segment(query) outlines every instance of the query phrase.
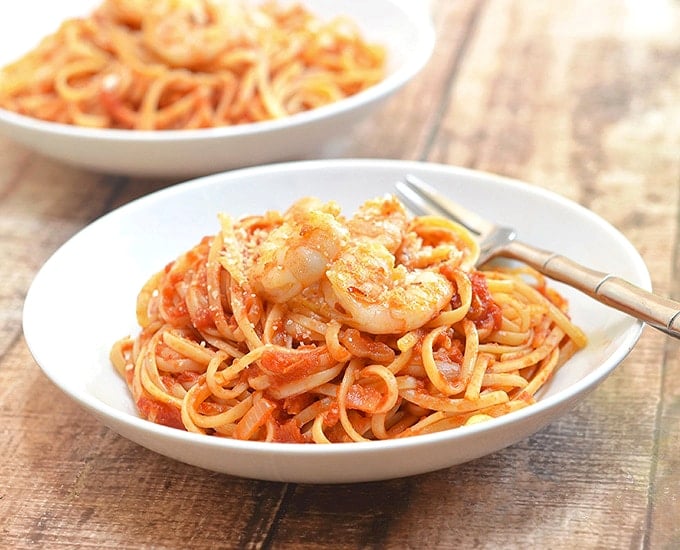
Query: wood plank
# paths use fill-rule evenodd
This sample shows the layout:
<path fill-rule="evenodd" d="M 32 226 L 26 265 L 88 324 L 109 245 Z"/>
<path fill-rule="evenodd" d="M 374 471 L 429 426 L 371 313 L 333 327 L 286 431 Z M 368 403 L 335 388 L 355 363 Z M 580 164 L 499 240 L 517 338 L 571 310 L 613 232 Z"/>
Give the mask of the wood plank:
<path fill-rule="evenodd" d="M 482 0 L 473 0 L 464 2 L 433 2 L 432 10 L 437 42 L 431 58 L 420 74 L 409 83 L 384 106 L 354 131 L 352 140 L 342 155 L 349 157 L 390 158 L 420 160 L 429 146 L 432 129 L 437 126 L 441 114 L 440 110 L 448 92 L 451 79 L 454 78 L 482 5 Z"/>

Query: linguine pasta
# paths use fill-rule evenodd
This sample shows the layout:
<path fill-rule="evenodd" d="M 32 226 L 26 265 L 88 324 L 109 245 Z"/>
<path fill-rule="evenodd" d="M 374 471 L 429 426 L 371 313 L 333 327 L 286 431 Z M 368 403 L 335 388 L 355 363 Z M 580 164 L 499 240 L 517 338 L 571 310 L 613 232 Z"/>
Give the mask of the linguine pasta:
<path fill-rule="evenodd" d="M 284 117 L 333 103 L 366 89 L 384 79 L 385 51 L 381 46 L 367 42 L 351 20 L 341 16 L 325 22 L 300 5 L 284 6 L 270 0 L 260 5 L 241 0 L 105 0 L 89 17 L 67 20 L 33 50 L 0 71 L 0 108 L 44 120 L 88 127 L 151 130 L 203 128 L 242 124 Z"/>
<path fill-rule="evenodd" d="M 218 234 L 206 237 L 150 278 L 139 294 L 136 311 L 141 333 L 116 342 L 111 351 L 112 363 L 127 382 L 140 415 L 151 421 L 197 433 L 248 440 L 312 443 L 348 442 L 405 437 L 459 427 L 507 414 L 533 403 L 537 392 L 572 354 L 587 343 L 585 335 L 568 318 L 566 300 L 547 286 L 543 276 L 526 267 L 477 271 L 478 244 L 467 230 L 452 221 L 436 217 L 410 217 L 396 197 L 369 200 L 350 217 L 345 217 L 336 203 L 304 198 L 282 213 L 271 211 L 236 219 L 222 213 Z"/>

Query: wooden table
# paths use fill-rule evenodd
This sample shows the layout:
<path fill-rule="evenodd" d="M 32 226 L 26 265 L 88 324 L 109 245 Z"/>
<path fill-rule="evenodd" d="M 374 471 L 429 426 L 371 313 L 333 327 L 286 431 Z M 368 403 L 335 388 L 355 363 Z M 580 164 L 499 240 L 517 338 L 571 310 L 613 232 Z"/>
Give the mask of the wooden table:
<path fill-rule="evenodd" d="M 443 548 L 680 548 L 680 348 L 677 342 L 647 327 L 635 349 L 614 374 L 574 411 L 528 439 L 494 455 L 442 471 L 405 479 L 356 485 L 312 486 L 251 481 L 205 471 L 166 459 L 117 436 L 67 398 L 46 379 L 30 355 L 22 334 L 21 320 L 23 299 L 36 270 L 57 248 L 83 226 L 119 205 L 172 183 L 100 175 L 65 166 L 2 138 L 0 155 L 0 547 L 197 548 L 217 547 L 274 548 L 438 547 Z M 416 159 L 459 165 L 522 179 L 574 199 L 608 220 L 629 238 L 645 258 L 657 292 L 679 297 L 680 55 L 680 4 L 672 0 L 575 0 L 532 2 L 525 0 L 433 0 L 432 7 L 439 38 L 429 66 L 373 119 L 357 129 L 346 156 Z"/>

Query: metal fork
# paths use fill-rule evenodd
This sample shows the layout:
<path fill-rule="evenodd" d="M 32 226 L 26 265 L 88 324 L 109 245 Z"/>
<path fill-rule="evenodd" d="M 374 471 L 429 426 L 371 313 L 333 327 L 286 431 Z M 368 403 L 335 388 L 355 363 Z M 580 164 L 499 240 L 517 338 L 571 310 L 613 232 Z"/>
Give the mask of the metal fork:
<path fill-rule="evenodd" d="M 560 254 L 544 250 L 519 241 L 514 229 L 497 225 L 466 209 L 438 193 L 434 188 L 413 175 L 409 175 L 395 184 L 397 192 L 403 203 L 417 215 L 433 214 L 450 218 L 464 226 L 479 239 L 480 249 L 478 266 L 497 255 L 521 261 L 549 277 L 573 287 L 602 303 L 632 316 L 676 338 L 680 338 L 680 303 L 645 290 L 617 276 L 586 267 Z"/>

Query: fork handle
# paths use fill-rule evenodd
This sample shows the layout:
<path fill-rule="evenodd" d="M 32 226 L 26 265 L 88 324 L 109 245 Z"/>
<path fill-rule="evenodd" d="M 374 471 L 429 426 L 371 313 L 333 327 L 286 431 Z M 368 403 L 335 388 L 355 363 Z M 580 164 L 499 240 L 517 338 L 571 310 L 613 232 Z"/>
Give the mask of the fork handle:
<path fill-rule="evenodd" d="M 619 277 L 586 267 L 564 256 L 537 248 L 515 240 L 505 246 L 501 255 L 522 261 L 548 277 L 578 289 L 598 301 L 641 320 L 653 327 L 680 339 L 680 303 L 645 290 Z"/>

